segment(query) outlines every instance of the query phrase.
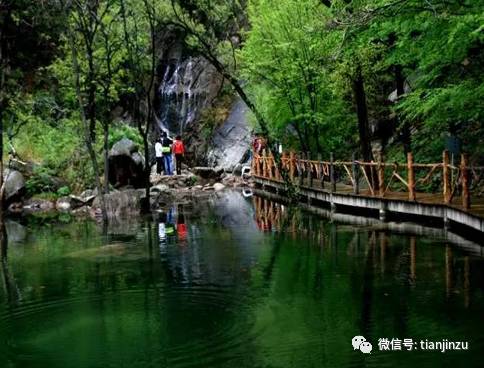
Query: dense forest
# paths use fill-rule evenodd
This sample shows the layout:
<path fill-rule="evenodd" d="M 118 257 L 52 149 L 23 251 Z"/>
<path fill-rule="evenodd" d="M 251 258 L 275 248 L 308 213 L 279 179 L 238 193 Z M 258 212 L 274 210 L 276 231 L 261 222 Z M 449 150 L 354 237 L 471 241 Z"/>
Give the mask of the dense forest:
<path fill-rule="evenodd" d="M 146 163 L 151 161 L 153 141 L 158 133 L 154 103 L 160 78 L 158 64 L 163 52 L 162 37 L 169 28 L 191 54 L 204 58 L 225 82 L 222 94 L 238 95 L 252 112 L 255 131 L 296 149 L 326 156 L 333 151 L 338 157 L 349 157 L 355 152 L 366 160 L 376 159 L 376 155 L 399 161 L 411 150 L 420 162 L 438 160 L 451 139 L 476 162 L 484 157 L 480 141 L 483 136 L 484 1 L 480 0 L 135 0 L 0 0 L 0 120 L 3 163 L 13 157 L 38 164 L 26 184 L 31 193 L 52 192 L 51 176 L 63 177 L 65 185 L 55 190 L 65 193 L 78 191 L 90 186 L 109 191 L 107 153 L 114 142 L 126 136 L 140 145 Z M 145 178 L 147 189 L 150 167 L 146 164 Z"/>

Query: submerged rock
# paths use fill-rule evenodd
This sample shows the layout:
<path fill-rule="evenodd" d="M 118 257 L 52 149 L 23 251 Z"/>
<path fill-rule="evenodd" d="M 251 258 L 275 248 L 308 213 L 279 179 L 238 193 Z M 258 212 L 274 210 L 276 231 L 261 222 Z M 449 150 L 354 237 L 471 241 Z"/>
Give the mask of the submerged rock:
<path fill-rule="evenodd" d="M 46 199 L 36 198 L 32 198 L 27 201 L 23 207 L 24 211 L 28 213 L 42 212 L 46 212 L 53 211 L 55 208 L 55 204 L 53 201 Z"/>
<path fill-rule="evenodd" d="M 129 139 L 124 138 L 115 143 L 109 152 L 109 175 L 108 173 L 109 182 L 116 188 L 118 188 L 130 185 L 136 188 L 141 188 L 143 185 L 143 175 L 145 163 L 144 157 L 139 153 L 137 145 Z"/>

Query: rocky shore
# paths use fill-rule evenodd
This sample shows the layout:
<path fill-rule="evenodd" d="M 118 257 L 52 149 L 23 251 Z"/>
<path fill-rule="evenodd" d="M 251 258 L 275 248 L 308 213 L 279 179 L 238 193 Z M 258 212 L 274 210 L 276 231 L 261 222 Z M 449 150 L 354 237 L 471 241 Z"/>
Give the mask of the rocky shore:
<path fill-rule="evenodd" d="M 172 201 L 185 200 L 195 197 L 207 196 L 214 192 L 218 192 L 227 188 L 252 187 L 252 182 L 239 176 L 227 173 L 217 168 L 194 168 L 192 171 L 184 170 L 182 175 L 165 176 L 153 173 L 150 178 L 151 184 L 149 195 L 150 207 L 154 210 Z M 79 194 L 73 194 L 53 199 L 37 197 L 26 198 L 25 181 L 21 173 L 14 170 L 5 173 L 6 183 L 6 194 L 8 213 L 18 215 L 24 215 L 54 212 L 68 213 L 77 216 L 87 216 L 97 219 L 101 217 L 101 197 L 95 189 L 88 189 Z M 104 197 L 109 218 L 128 216 L 141 213 L 141 203 L 146 197 L 145 188 L 135 188 L 130 185 L 110 190 Z"/>

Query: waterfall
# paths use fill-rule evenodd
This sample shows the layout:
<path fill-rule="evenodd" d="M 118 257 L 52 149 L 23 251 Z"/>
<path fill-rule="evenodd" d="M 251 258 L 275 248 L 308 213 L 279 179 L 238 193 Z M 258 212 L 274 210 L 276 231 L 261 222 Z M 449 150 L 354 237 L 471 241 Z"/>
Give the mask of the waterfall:
<path fill-rule="evenodd" d="M 159 94 L 159 106 L 158 123 L 160 128 L 164 130 L 168 130 L 172 135 L 183 134 L 187 126 L 195 121 L 200 111 L 207 104 L 209 95 L 207 87 L 206 62 L 202 59 L 189 57 L 185 59 L 180 58 L 167 61 L 162 64 L 161 79 L 158 90 Z"/>

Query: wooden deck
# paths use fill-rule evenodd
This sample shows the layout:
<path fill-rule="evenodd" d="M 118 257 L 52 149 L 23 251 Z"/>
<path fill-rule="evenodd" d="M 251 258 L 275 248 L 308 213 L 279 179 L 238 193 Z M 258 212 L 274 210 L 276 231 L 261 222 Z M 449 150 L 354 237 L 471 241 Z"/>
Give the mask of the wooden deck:
<path fill-rule="evenodd" d="M 454 197 L 447 205 L 453 208 L 484 218 L 484 197 L 473 197 L 470 208 L 466 209 L 464 208 L 460 197 Z M 432 205 L 438 205 L 444 203 L 443 197 L 441 193 L 437 193 L 415 192 L 416 201 L 414 202 Z M 404 192 L 388 191 L 381 198 L 392 200 L 405 201 L 413 202 L 408 199 L 408 193 Z M 336 183 L 336 193 L 353 194 L 353 188 L 351 185 L 347 185 L 340 183 Z M 374 197 L 369 189 L 360 189 L 357 196 L 368 197 Z M 329 185 L 327 182 L 323 188 L 321 184 L 316 182 L 313 179 L 312 188 L 329 190 Z M 303 179 L 303 186 L 309 187 L 309 179 Z"/>
<path fill-rule="evenodd" d="M 462 154 L 460 164 L 455 165 L 449 161 L 449 152 L 443 151 L 441 163 L 415 163 L 411 152 L 407 154 L 407 161 L 403 163 L 376 161 L 368 162 L 357 160 L 354 154 L 351 160 L 343 161 L 335 160 L 334 155 L 330 153 L 330 160 L 312 159 L 310 153 L 285 152 L 276 160 L 272 153 L 263 150 L 262 154 L 254 154 L 251 171 L 256 183 L 279 193 L 286 191 L 289 184 L 296 188 L 302 199 L 311 202 L 312 200 L 330 203 L 331 207 L 344 206 L 379 211 L 382 218 L 389 212 L 442 219 L 446 227 L 453 222 L 484 233 L 484 198 L 481 189 L 484 185 L 484 167 L 470 164 L 468 154 Z"/>

